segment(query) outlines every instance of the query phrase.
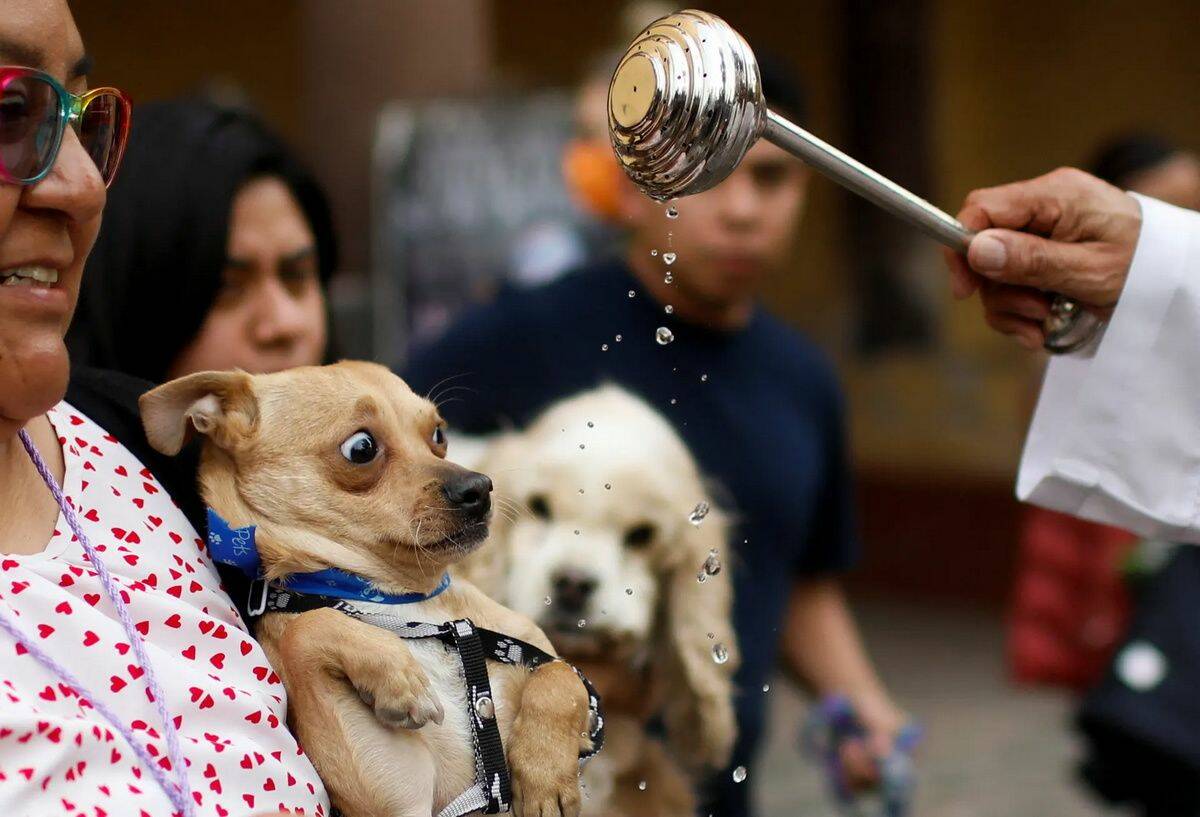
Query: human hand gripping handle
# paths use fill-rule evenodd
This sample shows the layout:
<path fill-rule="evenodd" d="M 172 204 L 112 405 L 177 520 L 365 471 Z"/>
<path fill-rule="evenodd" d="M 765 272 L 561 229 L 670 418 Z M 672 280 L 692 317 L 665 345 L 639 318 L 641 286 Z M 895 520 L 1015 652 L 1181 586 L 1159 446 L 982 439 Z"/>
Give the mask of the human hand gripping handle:
<path fill-rule="evenodd" d="M 1048 344 L 1046 323 L 1053 306 L 1047 292 L 1057 292 L 1077 302 L 1088 313 L 1082 317 L 1097 322 L 1110 316 L 1123 288 L 1141 227 L 1141 210 L 1136 198 L 1080 170 L 1064 168 L 1031 180 L 974 191 L 967 198 L 957 218 L 975 233 L 964 255 L 946 251 L 953 293 L 962 300 L 979 291 L 987 324 L 1032 350 Z"/>

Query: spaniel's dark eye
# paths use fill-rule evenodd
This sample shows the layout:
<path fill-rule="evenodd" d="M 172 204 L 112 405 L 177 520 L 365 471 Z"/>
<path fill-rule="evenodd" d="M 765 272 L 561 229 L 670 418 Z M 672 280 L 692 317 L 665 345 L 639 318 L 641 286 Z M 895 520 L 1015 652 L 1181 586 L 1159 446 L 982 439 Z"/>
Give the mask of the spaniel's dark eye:
<path fill-rule="evenodd" d="M 431 440 L 434 447 L 441 447 L 447 445 L 447 439 L 445 431 L 440 425 L 434 429 Z"/>
<path fill-rule="evenodd" d="M 378 446 L 373 436 L 368 431 L 360 430 L 349 437 L 341 444 L 340 449 L 342 456 L 348 461 L 355 464 L 366 464 L 374 460 L 378 454 Z"/>
<path fill-rule="evenodd" d="M 644 523 L 631 527 L 625 534 L 624 542 L 627 547 L 638 549 L 642 548 L 649 544 L 653 538 L 656 530 L 652 524 Z"/>
<path fill-rule="evenodd" d="M 530 497 L 527 502 L 530 511 L 537 517 L 543 519 L 549 519 L 551 514 L 550 508 L 547 500 L 545 496 L 538 494 Z"/>

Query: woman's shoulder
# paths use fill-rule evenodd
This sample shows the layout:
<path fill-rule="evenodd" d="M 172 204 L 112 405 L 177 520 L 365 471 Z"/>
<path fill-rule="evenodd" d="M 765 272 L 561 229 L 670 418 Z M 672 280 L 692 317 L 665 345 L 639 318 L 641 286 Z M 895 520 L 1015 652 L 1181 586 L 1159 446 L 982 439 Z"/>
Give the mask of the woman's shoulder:
<path fill-rule="evenodd" d="M 176 457 L 167 457 L 151 447 L 145 436 L 138 408 L 138 400 L 153 384 L 119 372 L 83 367 L 73 367 L 65 401 L 98 425 L 119 442 L 153 473 L 198 530 L 203 530 L 202 506 L 196 493 L 196 471 L 198 462 L 196 446 L 189 446 Z"/>

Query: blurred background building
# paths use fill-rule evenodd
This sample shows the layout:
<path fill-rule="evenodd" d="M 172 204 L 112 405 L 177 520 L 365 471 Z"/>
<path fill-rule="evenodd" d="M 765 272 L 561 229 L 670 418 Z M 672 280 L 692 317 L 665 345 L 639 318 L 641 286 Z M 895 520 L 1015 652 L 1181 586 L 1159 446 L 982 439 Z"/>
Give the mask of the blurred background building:
<path fill-rule="evenodd" d="M 647 6 L 606 0 L 76 0 L 71 4 L 97 66 L 94 79 L 126 89 L 137 101 L 201 91 L 255 107 L 300 149 L 331 194 L 345 255 L 333 292 L 341 347 L 347 354 L 398 361 L 414 316 L 400 259 L 443 269 L 454 282 L 445 308 L 452 311 L 460 294 L 484 297 L 496 283 L 490 270 L 522 268 L 530 279 L 549 272 L 523 260 L 531 252 L 569 262 L 581 249 L 561 228 L 578 220 L 552 172 L 569 129 L 572 89 L 601 53 L 625 44 Z M 1038 364 L 984 328 L 975 305 L 952 302 L 936 246 L 818 177 L 797 244 L 794 274 L 773 281 L 768 300 L 778 313 L 819 341 L 834 356 L 849 393 L 866 559 L 850 585 L 866 610 L 866 635 L 898 697 L 932 727 L 921 814 L 1092 813 L 1071 788 L 1065 700 L 1007 690 L 1001 665 L 1000 612 L 1011 586 L 1019 522 L 1011 487 Z M 809 90 L 809 129 L 951 212 L 969 190 L 1084 162 L 1103 139 L 1130 129 L 1155 131 L 1187 147 L 1200 147 L 1200 15 L 1193 0 L 1050 0 L 1035 4 L 980 0 L 794 0 L 713 0 L 701 6 L 726 18 L 755 47 L 788 58 Z M 794 776 L 793 734 L 783 731 L 756 781 L 772 815 L 820 799 L 815 779 Z M 536 207 L 520 196 L 498 202 L 497 190 L 540 189 Z M 511 158 L 506 166 L 471 161 L 487 149 Z M 437 154 L 442 166 L 407 162 L 420 149 Z M 417 330 L 435 331 L 440 317 L 427 314 Z M 462 201 L 481 201 L 484 211 L 463 214 Z M 795 701 L 781 700 L 786 712 L 799 716 Z"/>

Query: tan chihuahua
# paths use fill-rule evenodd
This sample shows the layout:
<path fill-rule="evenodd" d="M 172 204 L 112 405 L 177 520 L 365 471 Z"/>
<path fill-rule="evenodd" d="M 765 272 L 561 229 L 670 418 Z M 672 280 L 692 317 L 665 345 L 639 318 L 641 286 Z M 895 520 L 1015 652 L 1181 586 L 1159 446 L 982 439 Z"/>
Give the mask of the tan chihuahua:
<path fill-rule="evenodd" d="M 382 366 L 357 361 L 256 376 L 240 372 L 203 372 L 175 380 L 144 394 L 140 403 L 148 441 L 163 454 L 178 454 L 193 429 L 205 436 L 199 476 L 203 500 L 232 526 L 256 526 L 255 538 L 265 580 L 284 588 L 289 577 L 335 568 L 361 578 L 381 594 L 403 594 L 422 599 L 402 606 L 355 602 L 360 611 L 438 625 L 464 619 L 553 653 L 549 640 L 531 620 L 497 604 L 462 578 L 441 586 L 446 569 L 485 541 L 490 514 L 490 479 L 446 461 L 445 425 L 434 406 Z M 487 661 L 492 694 L 485 711 L 469 698 L 459 657 L 436 640 L 407 640 L 334 607 L 299 612 L 266 612 L 256 633 L 288 689 L 290 722 L 344 817 L 429 817 L 453 808 L 479 782 L 474 720 L 496 720 L 511 773 L 512 807 L 517 815 L 568 817 L 580 813 L 579 756 L 591 750 L 595 724 L 584 683 L 569 665 L 556 661 L 529 668 Z"/>

